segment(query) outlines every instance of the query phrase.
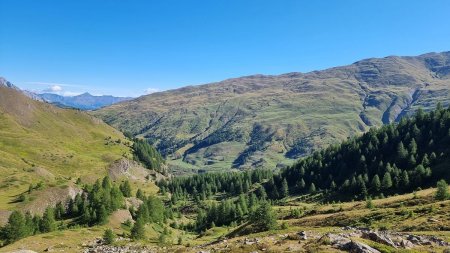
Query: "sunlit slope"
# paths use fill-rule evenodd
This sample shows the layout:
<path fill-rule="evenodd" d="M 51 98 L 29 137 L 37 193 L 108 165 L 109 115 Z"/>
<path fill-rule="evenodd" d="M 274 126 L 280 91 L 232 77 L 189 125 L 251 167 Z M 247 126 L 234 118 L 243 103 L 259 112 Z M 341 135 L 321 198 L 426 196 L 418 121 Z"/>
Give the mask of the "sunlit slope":
<path fill-rule="evenodd" d="M 61 109 L 51 105 L 29 99 L 19 91 L 0 85 L 0 174 L 0 189 L 1 193 L 0 204 L 0 210 L 15 205 L 14 199 L 21 193 L 28 189 L 30 183 L 42 182 L 50 186 L 63 185 L 79 177 L 86 181 L 92 181 L 107 174 L 107 166 L 112 162 L 129 153 L 129 147 L 123 145 L 126 141 L 121 133 L 97 119 L 80 111 Z"/>
<path fill-rule="evenodd" d="M 307 154 L 311 151 L 340 141 L 350 136 L 367 131 L 371 127 L 396 121 L 420 107 L 427 109 L 435 108 L 436 102 L 441 101 L 446 107 L 450 100 L 450 52 L 426 54 L 414 57 L 397 57 L 375 58 L 358 61 L 350 65 L 306 73 L 291 73 L 273 76 L 265 75 L 257 75 L 231 79 L 215 83 L 197 86 L 193 86 L 151 94 L 134 100 L 113 105 L 95 112 L 108 123 L 120 129 L 153 140 L 160 151 L 168 156 L 170 164 L 190 170 L 193 165 L 198 168 L 213 169 L 259 167 L 271 168 L 292 163 L 293 159 Z"/>

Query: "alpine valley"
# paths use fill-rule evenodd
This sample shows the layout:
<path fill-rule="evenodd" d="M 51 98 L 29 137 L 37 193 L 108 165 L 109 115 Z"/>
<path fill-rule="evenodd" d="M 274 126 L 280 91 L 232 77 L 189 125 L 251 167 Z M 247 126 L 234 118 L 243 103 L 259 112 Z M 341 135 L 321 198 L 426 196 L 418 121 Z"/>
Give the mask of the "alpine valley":
<path fill-rule="evenodd" d="M 414 57 L 400 57 L 394 56 L 361 60 L 350 65 L 306 73 L 290 73 L 274 76 L 256 75 L 230 79 L 221 82 L 189 87 L 152 94 L 101 109 L 93 113 L 116 128 L 147 139 L 154 144 L 177 173 L 195 172 L 199 169 L 222 171 L 226 169 L 269 168 L 283 168 L 292 164 L 295 160 L 321 148 L 367 131 L 371 128 L 398 121 L 403 117 L 410 115 L 420 107 L 427 111 L 434 109 L 438 101 L 447 106 L 450 102 L 450 52 L 426 54 Z"/>
<path fill-rule="evenodd" d="M 119 101 L 107 95 L 105 104 L 97 105 L 88 93 L 73 99 L 90 108 L 66 108 L 51 94 L 46 99 L 21 89 L 4 79 L 0 79 L 0 227 L 0 252 L 30 253 L 41 252 L 356 252 L 366 253 L 393 252 L 450 252 L 450 134 L 450 51 L 410 57 L 393 56 L 361 60 L 350 65 L 306 73 L 289 73 L 275 76 L 255 75 L 150 94 L 135 99 Z M 107 104 L 111 105 L 92 111 Z"/>

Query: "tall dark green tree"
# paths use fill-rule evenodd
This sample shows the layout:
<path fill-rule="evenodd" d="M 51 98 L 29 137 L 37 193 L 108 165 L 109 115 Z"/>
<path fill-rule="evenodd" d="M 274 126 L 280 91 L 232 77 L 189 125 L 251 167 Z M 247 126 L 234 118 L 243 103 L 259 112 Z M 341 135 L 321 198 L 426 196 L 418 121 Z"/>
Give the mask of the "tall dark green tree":
<path fill-rule="evenodd" d="M 10 216 L 9 216 L 7 225 L 4 228 L 4 237 L 7 243 L 11 243 L 20 239 L 26 236 L 26 226 L 25 219 L 22 213 L 18 211 L 13 211 Z"/>
<path fill-rule="evenodd" d="M 267 201 L 263 201 L 256 210 L 252 212 L 249 218 L 249 221 L 256 230 L 261 231 L 265 231 L 270 230 L 275 228 L 277 224 L 276 219 L 276 215 L 272 209 L 271 205 Z"/>

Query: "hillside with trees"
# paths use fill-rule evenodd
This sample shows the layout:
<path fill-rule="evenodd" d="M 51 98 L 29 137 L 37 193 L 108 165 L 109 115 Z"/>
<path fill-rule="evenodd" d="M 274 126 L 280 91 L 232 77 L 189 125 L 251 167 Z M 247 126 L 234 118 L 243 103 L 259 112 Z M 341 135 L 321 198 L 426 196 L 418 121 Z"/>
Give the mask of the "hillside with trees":
<path fill-rule="evenodd" d="M 427 111 L 434 110 L 437 101 L 441 101 L 444 106 L 448 106 L 450 101 L 449 90 L 450 84 L 449 73 L 450 52 L 441 52 L 409 57 L 393 56 L 360 60 L 349 65 L 305 73 L 296 72 L 277 75 L 255 75 L 229 79 L 220 82 L 182 88 L 155 93 L 103 108 L 93 113 L 115 127 L 151 141 L 167 159 L 171 166 L 177 167 L 180 173 L 188 173 L 195 169 L 218 171 L 233 168 L 245 169 L 250 168 L 283 168 L 291 165 L 299 158 L 352 136 L 361 134 L 373 127 L 380 127 L 384 124 L 398 122 L 405 116 L 410 116 L 420 107 Z"/>

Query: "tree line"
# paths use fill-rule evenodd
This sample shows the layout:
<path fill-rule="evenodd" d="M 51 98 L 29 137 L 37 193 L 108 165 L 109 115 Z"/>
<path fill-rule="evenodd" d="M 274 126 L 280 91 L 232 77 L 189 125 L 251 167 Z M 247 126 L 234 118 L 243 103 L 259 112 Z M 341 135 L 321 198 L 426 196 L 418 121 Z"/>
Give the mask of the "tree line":
<path fill-rule="evenodd" d="M 60 229 L 76 226 L 92 226 L 105 224 L 108 220 L 110 214 L 116 210 L 124 207 L 124 197 L 131 196 L 131 188 L 128 181 L 123 182 L 120 186 L 111 182 L 110 177 L 104 177 L 102 181 L 98 180 L 92 185 L 87 184 L 83 186 L 82 193 L 78 193 L 73 199 L 71 198 L 64 202 L 59 202 L 54 206 L 50 206 L 46 208 L 42 216 L 37 214 L 33 215 L 29 212 L 23 213 L 17 210 L 12 212 L 8 219 L 7 224 L 0 229 L 0 239 L 7 244 L 11 243 L 25 237 L 37 234 L 51 232 Z"/>
<path fill-rule="evenodd" d="M 429 187 L 435 185 L 438 180 L 443 178 L 448 180 L 450 176 L 447 165 L 450 158 L 450 109 L 444 109 L 439 103 L 435 110 L 427 113 L 420 109 L 411 118 L 402 118 L 398 124 L 389 124 L 377 129 L 373 128 L 362 136 L 351 138 L 337 145 L 332 145 L 325 149 L 314 152 L 311 156 L 301 159 L 293 166 L 284 170 L 265 185 L 266 189 L 272 193 L 270 197 L 274 199 L 284 198 L 287 183 L 289 193 L 298 194 L 313 193 L 320 191 L 334 198 L 346 198 L 363 199 L 369 196 L 383 196 L 412 191 L 420 187 Z"/>

